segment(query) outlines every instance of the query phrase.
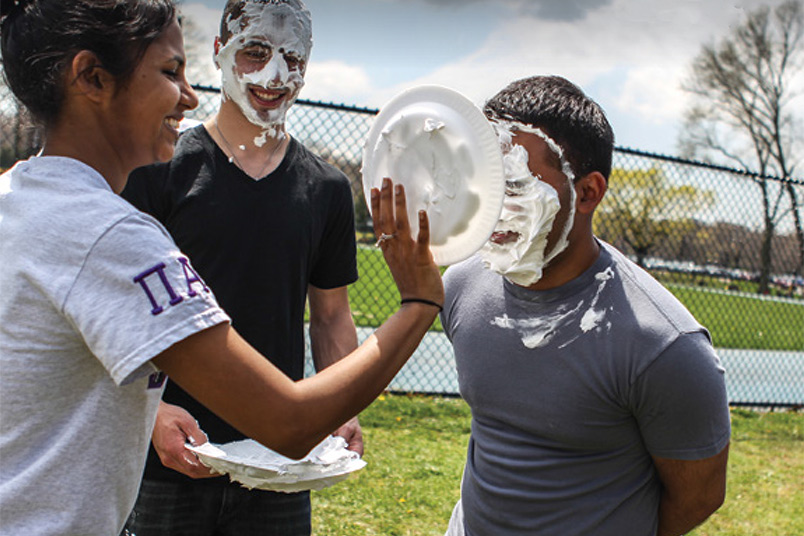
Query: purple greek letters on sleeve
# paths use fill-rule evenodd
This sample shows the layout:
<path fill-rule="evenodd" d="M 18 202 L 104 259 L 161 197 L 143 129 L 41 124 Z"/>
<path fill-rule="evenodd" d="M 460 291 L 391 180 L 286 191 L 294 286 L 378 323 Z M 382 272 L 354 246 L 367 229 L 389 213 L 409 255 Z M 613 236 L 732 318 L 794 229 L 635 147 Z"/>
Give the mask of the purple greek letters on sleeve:
<path fill-rule="evenodd" d="M 169 298 L 169 305 L 174 306 L 182 302 L 184 299 L 171 284 L 165 272 L 166 268 L 165 263 L 160 263 L 132 278 L 133 282 L 140 285 L 147 297 L 152 308 L 150 313 L 155 316 L 160 314 L 164 311 L 164 307 L 160 303 L 155 294 L 155 290 L 148 284 L 148 278 L 156 273 L 159 282 Z M 184 257 L 179 257 L 178 261 L 182 268 L 187 285 L 187 297 L 193 298 L 199 294 L 193 289 L 193 284 L 200 284 L 204 292 L 209 292 L 208 288 L 200 277 L 189 264 L 189 261 Z M 160 288 L 157 283 L 156 289 Z M 153 284 L 153 277 L 151 281 Z"/>
<path fill-rule="evenodd" d="M 162 371 L 154 373 L 149 376 L 148 385 L 148 389 L 156 389 L 160 388 L 164 385 L 166 378 L 167 380 L 167 375 Z"/>
<path fill-rule="evenodd" d="M 181 257 L 177 260 L 181 263 L 187 283 L 188 291 L 188 296 L 193 297 L 198 295 L 192 287 L 193 283 L 200 283 L 205 292 L 209 292 L 208 288 L 200 277 L 189 264 L 189 260 L 185 257 Z"/>

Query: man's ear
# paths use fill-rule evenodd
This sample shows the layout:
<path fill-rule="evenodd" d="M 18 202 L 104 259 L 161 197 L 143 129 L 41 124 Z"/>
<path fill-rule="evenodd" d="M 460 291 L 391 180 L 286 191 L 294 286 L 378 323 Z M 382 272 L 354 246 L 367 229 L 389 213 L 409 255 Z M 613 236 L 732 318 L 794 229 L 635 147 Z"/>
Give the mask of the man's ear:
<path fill-rule="evenodd" d="M 577 212 L 585 214 L 591 214 L 601 202 L 607 190 L 607 181 L 600 172 L 595 171 L 588 174 L 577 181 L 575 185 L 577 194 Z"/>
<path fill-rule="evenodd" d="M 97 102 L 114 93 L 115 85 L 115 79 L 102 65 L 99 59 L 94 53 L 87 50 L 82 50 L 74 56 L 70 66 L 69 75 L 71 82 L 70 86 L 79 93 L 87 97 L 91 100 Z"/>
<path fill-rule="evenodd" d="M 222 46 L 222 42 L 220 36 L 216 36 L 214 40 L 214 50 L 213 61 L 216 68 L 220 69 L 221 67 L 218 61 L 217 57 L 219 53 Z"/>

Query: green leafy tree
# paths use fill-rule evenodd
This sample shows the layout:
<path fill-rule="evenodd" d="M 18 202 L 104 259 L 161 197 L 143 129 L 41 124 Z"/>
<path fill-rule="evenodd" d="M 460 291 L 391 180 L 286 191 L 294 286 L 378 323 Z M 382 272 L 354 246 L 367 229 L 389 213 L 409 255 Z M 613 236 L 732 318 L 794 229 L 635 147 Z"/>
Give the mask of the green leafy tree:
<path fill-rule="evenodd" d="M 683 237 L 698 228 L 691 216 L 697 211 L 711 207 L 716 199 L 713 192 L 701 190 L 689 185 L 676 185 L 671 183 L 660 168 L 627 170 L 618 168 L 614 169 L 609 180 L 609 189 L 600 207 L 595 229 L 597 234 L 607 241 L 624 243 L 634 252 L 638 264 L 643 267 L 645 258 L 661 244 L 671 237 Z"/>
<path fill-rule="evenodd" d="M 752 178 L 761 190 L 764 214 L 764 237 L 761 251 L 760 292 L 767 292 L 770 274 L 772 243 L 776 228 L 784 218 L 792 216 L 799 243 L 798 273 L 804 273 L 804 227 L 802 223 L 801 204 L 804 200 L 791 179 L 802 160 L 802 142 L 799 131 L 804 105 L 799 94 L 804 56 L 804 5 L 801 0 L 787 0 L 773 9 L 765 6 L 748 13 L 745 19 L 718 43 L 705 45 L 692 64 L 691 75 L 682 87 L 693 97 L 687 112 L 681 143 L 682 154 L 712 162 L 735 166 L 747 171 L 758 172 L 759 176 Z M 781 182 L 767 180 L 768 175 L 780 176 Z"/>

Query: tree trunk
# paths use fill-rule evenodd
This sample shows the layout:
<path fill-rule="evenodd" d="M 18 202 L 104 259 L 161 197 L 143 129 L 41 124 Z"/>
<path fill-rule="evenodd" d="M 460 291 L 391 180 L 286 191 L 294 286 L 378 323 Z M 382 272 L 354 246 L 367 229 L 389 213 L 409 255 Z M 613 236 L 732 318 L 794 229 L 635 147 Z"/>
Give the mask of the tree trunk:
<path fill-rule="evenodd" d="M 762 294 L 769 294 L 769 289 L 771 266 L 771 255 L 772 241 L 775 229 L 771 221 L 766 220 L 766 226 L 764 231 L 760 257 L 760 265 L 761 263 L 758 293 Z"/>
<path fill-rule="evenodd" d="M 795 229 L 799 247 L 798 258 L 798 263 L 795 271 L 799 275 L 804 275 L 804 227 L 799 209 L 800 208 L 794 185 L 788 182 L 785 186 L 790 197 Z"/>
<path fill-rule="evenodd" d="M 775 226 L 771 211 L 767 179 L 761 179 L 757 182 L 762 192 L 763 205 L 764 211 L 764 228 L 763 237 L 760 254 L 760 275 L 758 292 L 766 295 L 769 291 L 769 286 L 771 266 L 772 241 L 775 231 Z"/>

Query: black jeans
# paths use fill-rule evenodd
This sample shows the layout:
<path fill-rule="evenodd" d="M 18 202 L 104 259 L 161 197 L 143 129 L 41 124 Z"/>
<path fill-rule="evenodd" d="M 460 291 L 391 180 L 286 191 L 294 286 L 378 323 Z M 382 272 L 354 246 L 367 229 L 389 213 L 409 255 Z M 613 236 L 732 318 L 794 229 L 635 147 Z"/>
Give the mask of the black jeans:
<path fill-rule="evenodd" d="M 138 536 L 311 536 L 311 516 L 309 492 L 287 494 L 278 492 L 249 490 L 222 477 L 211 480 L 177 483 L 144 480 L 134 509 L 127 522 L 123 535 Z"/>

